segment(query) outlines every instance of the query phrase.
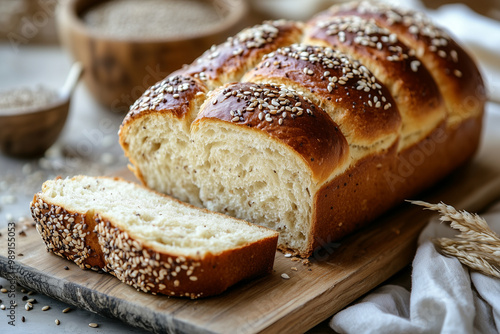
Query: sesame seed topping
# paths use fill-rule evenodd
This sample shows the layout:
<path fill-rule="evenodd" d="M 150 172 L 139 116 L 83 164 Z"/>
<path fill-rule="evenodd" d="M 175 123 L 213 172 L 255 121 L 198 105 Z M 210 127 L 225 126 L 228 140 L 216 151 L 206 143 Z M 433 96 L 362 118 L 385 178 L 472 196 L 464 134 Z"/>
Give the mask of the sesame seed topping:
<path fill-rule="evenodd" d="M 249 117 L 248 115 L 258 112 L 256 115 L 260 121 L 265 121 L 269 123 L 276 121 L 278 125 L 284 125 L 286 119 L 297 117 L 303 115 L 302 102 L 313 103 L 303 96 L 299 92 L 284 86 L 269 84 L 264 85 L 248 83 L 236 84 L 225 88 L 218 95 L 224 97 L 223 101 L 229 98 L 236 98 L 238 102 L 243 103 L 238 109 L 233 109 L 229 110 L 230 122 L 243 122 Z M 313 116 L 315 106 L 311 105 L 308 113 Z"/>
<path fill-rule="evenodd" d="M 288 274 L 284 273 L 283 274 L 282 272 L 281 277 L 286 280 L 290 279 L 290 276 Z"/>
<path fill-rule="evenodd" d="M 401 8 L 397 8 L 392 5 L 386 4 L 380 2 L 366 1 L 362 1 L 358 3 L 342 5 L 344 9 L 351 10 L 355 8 L 360 14 L 369 13 L 382 15 L 386 20 L 389 25 L 400 24 L 407 28 L 409 33 L 415 35 L 419 39 L 429 39 L 431 44 L 428 48 L 430 52 L 437 52 L 439 57 L 446 58 L 446 51 L 441 48 L 448 46 L 450 41 L 449 35 L 442 29 L 436 26 L 428 16 L 421 12 Z M 456 50 L 449 51 L 453 62 L 457 63 L 458 59 Z"/>
<path fill-rule="evenodd" d="M 295 44 L 278 49 L 273 53 L 273 57 L 280 57 L 283 59 L 280 63 L 294 61 L 307 62 L 307 65 L 303 65 L 303 74 L 315 73 L 323 73 L 323 78 L 327 80 L 326 88 L 329 93 L 336 94 L 345 94 L 345 90 L 337 91 L 342 86 L 346 89 L 350 88 L 365 92 L 370 92 L 378 98 L 376 100 L 384 98 L 380 90 L 382 87 L 376 80 L 372 73 L 364 66 L 357 61 L 338 51 L 328 47 L 314 46 L 299 44 Z M 295 115 L 300 116 L 304 112 L 292 109 Z M 256 72 L 262 67 L 262 64 L 257 66 Z M 268 58 L 270 56 L 264 56 L 264 60 Z M 315 77 L 311 80 L 318 80 Z"/>
<path fill-rule="evenodd" d="M 167 77 L 167 78 L 157 83 L 146 90 L 146 91 L 130 108 L 129 116 L 143 111 L 157 108 L 159 104 L 168 101 L 170 95 L 172 99 L 179 99 L 184 92 L 198 89 L 195 96 L 200 96 L 204 95 L 204 92 L 200 91 L 196 82 L 193 78 L 178 75 Z"/>

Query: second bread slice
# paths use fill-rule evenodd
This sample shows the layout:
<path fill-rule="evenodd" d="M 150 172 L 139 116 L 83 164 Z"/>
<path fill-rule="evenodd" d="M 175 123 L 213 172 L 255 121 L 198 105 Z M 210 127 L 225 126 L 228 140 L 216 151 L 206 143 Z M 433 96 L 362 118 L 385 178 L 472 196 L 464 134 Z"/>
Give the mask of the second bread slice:
<path fill-rule="evenodd" d="M 196 208 L 164 195 L 159 194 L 136 184 L 114 178 L 77 176 L 70 179 L 58 179 L 45 182 L 41 191 L 35 195 L 31 207 L 32 216 L 37 223 L 37 229 L 45 243 L 48 250 L 62 257 L 72 260 L 82 268 L 107 271 L 140 291 L 195 298 L 208 296 L 220 293 L 239 281 L 267 274 L 272 271 L 278 236 L 277 232 L 220 214 Z"/>

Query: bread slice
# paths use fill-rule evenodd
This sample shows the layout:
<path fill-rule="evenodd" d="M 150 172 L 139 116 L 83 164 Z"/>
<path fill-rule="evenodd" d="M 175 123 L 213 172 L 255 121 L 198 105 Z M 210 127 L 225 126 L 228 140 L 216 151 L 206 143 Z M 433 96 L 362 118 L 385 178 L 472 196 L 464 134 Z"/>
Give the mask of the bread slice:
<path fill-rule="evenodd" d="M 37 224 L 37 229 L 45 243 L 48 250 L 62 257 L 72 260 L 82 268 L 105 271 L 114 275 L 122 281 L 141 291 L 194 298 L 210 296 L 220 293 L 239 281 L 268 274 L 272 271 L 278 236 L 275 231 L 220 214 L 197 208 L 133 183 L 116 178 L 77 176 L 70 179 L 60 179 L 46 181 L 31 203 L 31 213 Z"/>

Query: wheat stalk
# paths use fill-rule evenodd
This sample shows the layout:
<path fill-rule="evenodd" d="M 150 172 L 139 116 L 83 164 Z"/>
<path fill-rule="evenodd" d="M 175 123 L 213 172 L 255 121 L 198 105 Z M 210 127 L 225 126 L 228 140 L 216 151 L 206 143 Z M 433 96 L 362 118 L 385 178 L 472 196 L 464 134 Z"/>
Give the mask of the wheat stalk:
<path fill-rule="evenodd" d="M 486 221 L 477 214 L 472 214 L 466 211 L 460 211 L 449 205 L 443 203 L 433 204 L 421 201 L 408 201 L 413 204 L 423 206 L 427 209 L 439 212 L 441 221 L 446 222 L 450 222 L 450 226 L 461 233 L 454 238 L 438 238 L 433 240 L 433 242 L 443 254 L 456 257 L 461 263 L 472 269 L 494 277 L 500 278 L 500 239 L 498 235 L 490 229 Z"/>

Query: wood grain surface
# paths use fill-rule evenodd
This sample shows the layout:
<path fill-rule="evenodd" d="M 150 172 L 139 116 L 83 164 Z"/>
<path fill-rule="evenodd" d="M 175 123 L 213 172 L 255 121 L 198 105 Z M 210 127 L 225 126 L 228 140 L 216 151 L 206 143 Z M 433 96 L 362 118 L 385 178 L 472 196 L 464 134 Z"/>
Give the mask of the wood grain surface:
<path fill-rule="evenodd" d="M 157 332 L 196 333 L 274 333 L 278 332 L 295 333 L 304 332 L 340 310 L 390 277 L 411 262 L 416 249 L 416 239 L 432 213 L 411 205 L 404 203 L 340 243 L 330 243 L 325 239 L 323 249 L 314 253 L 310 265 L 304 265 L 277 252 L 273 274 L 254 281 L 240 283 L 219 296 L 194 301 L 190 300 L 151 295 L 137 291 L 119 281 L 111 275 L 81 270 L 74 264 L 45 251 L 45 246 L 34 228 L 27 229 L 24 236 L 19 234 L 22 226 L 17 226 L 15 250 L 16 256 L 14 267 L 10 267 L 8 261 L 7 230 L 0 231 L 0 276 L 16 279 L 19 284 L 68 303 L 106 316 L 115 317 L 129 324 Z M 490 123 L 481 150 L 474 161 L 452 174 L 435 187 L 415 198 L 432 202 L 442 201 L 460 208 L 478 212 L 498 197 L 500 190 L 500 157 L 497 153 L 500 145 L 500 135 L 494 129 L 496 124 Z M 286 280 L 281 277 L 282 272 L 288 274 L 291 278 Z M 127 177 L 128 173 L 118 173 Z"/>

